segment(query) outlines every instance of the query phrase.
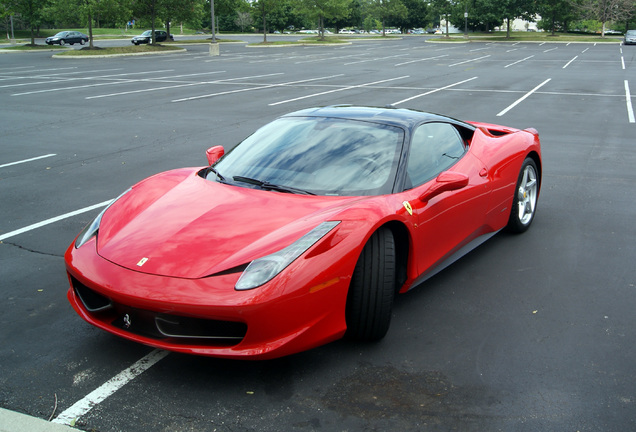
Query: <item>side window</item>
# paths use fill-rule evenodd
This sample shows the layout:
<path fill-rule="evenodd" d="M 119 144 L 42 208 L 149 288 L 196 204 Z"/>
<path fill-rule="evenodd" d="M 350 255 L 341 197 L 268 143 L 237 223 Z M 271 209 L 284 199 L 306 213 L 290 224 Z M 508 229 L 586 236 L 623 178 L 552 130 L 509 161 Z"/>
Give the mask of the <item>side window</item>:
<path fill-rule="evenodd" d="M 446 123 L 426 123 L 417 128 L 412 138 L 407 170 L 408 176 L 407 187 L 418 186 L 431 179 L 454 164 L 464 154 L 466 147 L 462 138 L 454 126 Z"/>

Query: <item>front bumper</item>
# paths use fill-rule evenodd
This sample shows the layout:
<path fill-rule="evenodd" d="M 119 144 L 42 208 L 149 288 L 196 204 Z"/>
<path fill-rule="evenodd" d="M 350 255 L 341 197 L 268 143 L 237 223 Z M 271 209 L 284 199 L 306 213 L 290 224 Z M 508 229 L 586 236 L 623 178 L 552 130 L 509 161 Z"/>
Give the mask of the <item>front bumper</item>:
<path fill-rule="evenodd" d="M 179 352 L 219 357 L 265 359 L 279 357 L 312 348 L 343 337 L 346 327 L 344 311 L 351 276 L 337 276 L 350 273 L 345 260 L 331 260 L 330 264 L 309 259 L 300 259 L 285 270 L 288 277 L 277 277 L 261 287 L 245 291 L 235 291 L 234 286 L 241 273 L 237 272 L 198 279 L 183 279 L 146 274 L 126 269 L 101 258 L 95 251 L 95 238 L 78 249 L 71 245 L 66 252 L 65 258 L 70 285 L 67 296 L 75 311 L 86 321 L 115 335 L 154 347 Z M 317 269 L 309 272 L 307 266 Z"/>

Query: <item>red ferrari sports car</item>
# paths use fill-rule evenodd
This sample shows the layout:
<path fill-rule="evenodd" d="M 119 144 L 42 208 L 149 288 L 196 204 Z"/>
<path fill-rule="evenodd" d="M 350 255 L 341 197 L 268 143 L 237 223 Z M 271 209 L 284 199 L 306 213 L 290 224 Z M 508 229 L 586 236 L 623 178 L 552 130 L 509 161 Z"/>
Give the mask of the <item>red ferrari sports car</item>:
<path fill-rule="evenodd" d="M 334 106 L 297 111 L 266 124 L 226 154 L 220 145 L 207 150 L 209 166 L 168 171 L 143 180 L 116 199 L 82 231 L 64 255 L 70 284 L 68 298 L 79 315 L 91 324 L 122 337 L 166 350 L 229 358 L 272 358 L 292 354 L 347 336 L 359 340 L 379 340 L 389 329 L 394 295 L 411 289 L 502 229 L 523 233 L 533 222 L 540 189 L 541 153 L 537 130 L 523 130 L 475 122 L 463 122 L 448 117 L 405 109 Z"/>

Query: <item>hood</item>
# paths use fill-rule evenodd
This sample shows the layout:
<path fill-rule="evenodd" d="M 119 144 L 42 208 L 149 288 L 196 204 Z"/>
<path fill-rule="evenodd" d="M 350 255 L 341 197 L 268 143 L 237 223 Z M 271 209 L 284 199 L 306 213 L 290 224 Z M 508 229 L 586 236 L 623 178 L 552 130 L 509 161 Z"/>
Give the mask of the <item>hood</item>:
<path fill-rule="evenodd" d="M 152 177 L 139 184 L 112 205 L 103 215 L 98 235 L 98 254 L 116 264 L 135 271 L 180 278 L 198 278 L 244 265 L 255 259 L 286 247 L 323 221 L 334 215 L 346 204 L 362 198 L 307 196 L 245 188 L 218 183 L 201 178 L 195 169 L 168 172 Z"/>

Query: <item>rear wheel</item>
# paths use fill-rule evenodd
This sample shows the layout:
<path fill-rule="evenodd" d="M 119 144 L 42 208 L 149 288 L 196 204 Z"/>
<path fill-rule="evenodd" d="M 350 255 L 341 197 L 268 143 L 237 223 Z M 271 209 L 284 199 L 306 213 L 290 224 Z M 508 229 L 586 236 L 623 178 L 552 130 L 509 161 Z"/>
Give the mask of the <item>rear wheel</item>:
<path fill-rule="evenodd" d="M 510 231 L 518 233 L 526 231 L 530 226 L 534 218 L 540 186 L 540 181 L 539 172 L 533 159 L 527 157 L 522 166 L 515 191 L 510 217 L 507 227 Z"/>
<path fill-rule="evenodd" d="M 80 44 L 83 45 L 85 44 L 85 40 L 84 39 L 80 39 Z"/>
<path fill-rule="evenodd" d="M 396 284 L 396 263 L 395 242 L 391 231 L 386 228 L 382 228 L 373 234 L 365 246 L 355 267 L 347 299 L 346 309 L 347 337 L 362 341 L 375 341 L 384 337 L 389 328 Z"/>

